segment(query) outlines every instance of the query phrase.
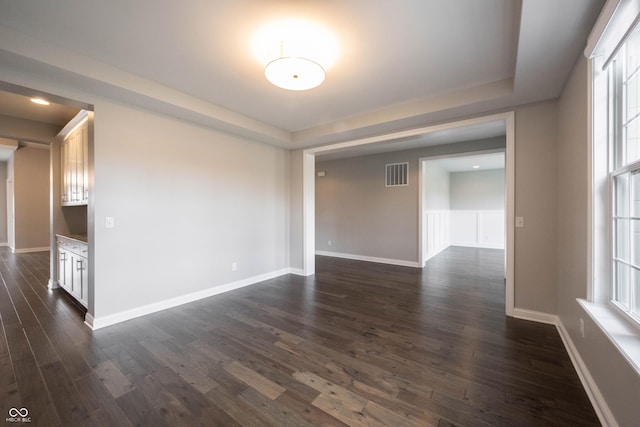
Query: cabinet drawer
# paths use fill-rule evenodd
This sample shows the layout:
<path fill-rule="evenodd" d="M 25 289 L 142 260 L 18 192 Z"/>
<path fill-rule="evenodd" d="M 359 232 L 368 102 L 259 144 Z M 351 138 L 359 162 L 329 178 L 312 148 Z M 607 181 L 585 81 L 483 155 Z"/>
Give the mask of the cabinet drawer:
<path fill-rule="evenodd" d="M 88 244 L 77 241 L 72 239 L 69 239 L 59 236 L 57 238 L 57 244 L 58 248 L 82 256 L 86 258 L 88 257 Z"/>

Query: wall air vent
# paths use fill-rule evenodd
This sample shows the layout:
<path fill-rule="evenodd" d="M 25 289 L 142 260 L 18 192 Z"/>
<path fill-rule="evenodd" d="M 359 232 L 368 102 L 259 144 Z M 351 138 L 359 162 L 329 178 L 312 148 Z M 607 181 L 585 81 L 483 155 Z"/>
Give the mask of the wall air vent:
<path fill-rule="evenodd" d="M 386 164 L 386 177 L 385 181 L 386 183 L 386 187 L 408 186 L 408 162 L 402 163 Z"/>

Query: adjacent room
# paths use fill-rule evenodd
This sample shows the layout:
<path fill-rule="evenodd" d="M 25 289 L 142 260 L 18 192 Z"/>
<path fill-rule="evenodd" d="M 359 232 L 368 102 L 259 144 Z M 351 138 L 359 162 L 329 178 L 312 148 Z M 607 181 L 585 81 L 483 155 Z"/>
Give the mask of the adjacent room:
<path fill-rule="evenodd" d="M 386 0 L 326 2 L 275 0 L 153 2 L 21 2 L 0 0 L 0 269 L 0 410 L 9 422 L 51 427 L 96 425 L 389 426 L 636 426 L 640 417 L 640 267 L 635 214 L 638 174 L 640 6 L 637 0 Z"/>

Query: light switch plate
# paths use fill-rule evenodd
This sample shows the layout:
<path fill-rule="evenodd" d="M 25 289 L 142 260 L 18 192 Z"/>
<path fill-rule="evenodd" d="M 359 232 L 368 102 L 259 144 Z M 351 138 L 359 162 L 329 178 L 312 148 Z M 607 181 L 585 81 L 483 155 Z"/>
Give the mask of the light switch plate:
<path fill-rule="evenodd" d="M 105 217 L 105 228 L 114 228 L 115 226 L 115 224 L 114 217 Z"/>
<path fill-rule="evenodd" d="M 525 224 L 524 221 L 524 217 L 515 217 L 515 227 L 518 228 L 524 228 Z"/>

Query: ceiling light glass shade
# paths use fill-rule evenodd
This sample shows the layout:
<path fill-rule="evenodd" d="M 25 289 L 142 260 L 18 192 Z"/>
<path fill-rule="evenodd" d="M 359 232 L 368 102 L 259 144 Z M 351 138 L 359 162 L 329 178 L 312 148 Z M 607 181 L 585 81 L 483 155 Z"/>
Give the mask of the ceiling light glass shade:
<path fill-rule="evenodd" d="M 306 58 L 298 57 L 282 57 L 268 63 L 265 68 L 265 76 L 271 83 L 277 86 L 288 90 L 301 91 L 314 88 L 321 84 L 325 79 L 325 71 L 321 65 L 314 61 Z"/>

